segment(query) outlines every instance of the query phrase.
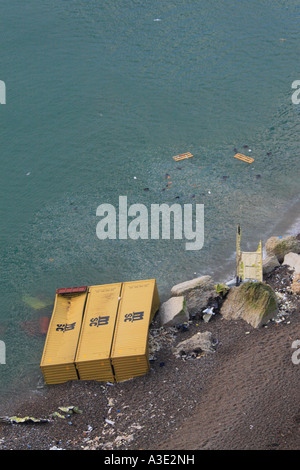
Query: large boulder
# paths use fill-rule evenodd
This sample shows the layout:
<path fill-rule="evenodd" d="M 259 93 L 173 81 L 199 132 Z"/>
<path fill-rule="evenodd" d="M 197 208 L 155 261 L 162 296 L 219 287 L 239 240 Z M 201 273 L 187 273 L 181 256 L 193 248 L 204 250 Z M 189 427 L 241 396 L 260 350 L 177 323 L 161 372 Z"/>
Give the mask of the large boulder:
<path fill-rule="evenodd" d="M 181 296 L 185 297 L 187 306 L 190 316 L 194 316 L 202 312 L 206 308 L 209 303 L 218 297 L 218 294 L 215 288 L 214 283 L 212 277 L 207 275 L 190 280 L 179 284 L 172 287 L 171 292 L 172 297 Z"/>
<path fill-rule="evenodd" d="M 263 274 L 266 275 L 272 272 L 276 267 L 280 266 L 280 264 L 277 258 L 277 256 L 273 255 L 268 255 L 263 261 Z"/>
<path fill-rule="evenodd" d="M 212 333 L 207 331 L 202 333 L 199 332 L 192 336 L 192 337 L 181 342 L 173 349 L 173 353 L 176 357 L 187 356 L 204 352 L 205 353 L 214 353 L 216 348 L 216 343 L 213 339 Z"/>
<path fill-rule="evenodd" d="M 284 259 L 285 255 L 291 252 L 299 254 L 300 252 L 300 241 L 296 237 L 290 236 L 284 237 L 272 237 L 267 240 L 265 247 L 267 255 L 275 255 L 280 263 L 282 263 Z"/>
<path fill-rule="evenodd" d="M 289 253 L 285 255 L 284 259 L 283 264 L 288 266 L 292 269 L 293 269 L 296 274 L 299 274 L 300 272 L 300 255 L 295 253 Z"/>
<path fill-rule="evenodd" d="M 176 297 L 172 297 L 167 301 L 161 304 L 158 315 L 161 326 L 169 327 L 178 325 L 187 322 L 189 319 L 189 314 L 184 296 L 180 296 Z"/>
<path fill-rule="evenodd" d="M 232 287 L 221 309 L 221 313 L 225 319 L 242 319 L 244 320 L 255 328 L 258 328 L 264 325 L 271 319 L 275 317 L 278 312 L 277 298 L 271 287 L 264 283 L 260 282 L 253 282 L 249 281 L 242 284 L 238 287 Z"/>

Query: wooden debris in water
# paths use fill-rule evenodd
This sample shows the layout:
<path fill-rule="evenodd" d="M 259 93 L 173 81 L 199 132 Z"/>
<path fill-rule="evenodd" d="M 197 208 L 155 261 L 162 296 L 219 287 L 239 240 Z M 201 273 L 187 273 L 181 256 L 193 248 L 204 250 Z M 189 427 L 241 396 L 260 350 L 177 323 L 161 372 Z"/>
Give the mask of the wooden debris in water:
<path fill-rule="evenodd" d="M 174 160 L 177 161 L 178 161 L 190 158 L 194 156 L 189 152 L 188 152 L 174 156 L 173 157 Z"/>
<path fill-rule="evenodd" d="M 248 163 L 251 163 L 255 160 L 251 157 L 249 157 L 239 153 L 237 153 L 234 157 L 240 160 L 244 161 Z"/>

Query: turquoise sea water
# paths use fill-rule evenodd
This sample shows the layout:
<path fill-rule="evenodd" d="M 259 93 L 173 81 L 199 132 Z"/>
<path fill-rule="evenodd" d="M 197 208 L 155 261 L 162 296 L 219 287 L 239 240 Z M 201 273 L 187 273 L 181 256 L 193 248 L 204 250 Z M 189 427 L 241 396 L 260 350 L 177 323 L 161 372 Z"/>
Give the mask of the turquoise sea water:
<path fill-rule="evenodd" d="M 40 376 L 39 366 L 45 338 L 34 333 L 40 317 L 51 313 L 56 288 L 150 278 L 156 277 L 161 298 L 166 298 L 172 285 L 202 274 L 212 274 L 217 280 L 234 268 L 235 229 L 238 222 L 243 229 L 242 249 L 256 250 L 260 238 L 265 241 L 299 196 L 299 152 L 300 106 L 292 103 L 292 81 L 300 79 L 299 58 L 300 1 L 258 1 L 170 0 L 155 2 L 114 0 L 106 1 L 9 0 L 1 2 L 1 56 L 0 79 L 6 83 L 6 105 L 0 106 L 1 140 L 1 279 L 0 338 L 6 344 L 6 365 L 0 364 L 0 390 L 2 394 L 36 389 Z M 117 207 L 119 195 L 128 196 L 128 204 L 181 203 L 205 204 L 205 241 L 201 251 L 185 251 L 185 240 L 99 240 L 96 235 L 96 208 L 103 203 L 110 203 Z M 35 310 L 26 301 L 25 295 L 41 299 L 50 305 L 42 310 Z M 234 159 L 235 149 L 256 159 L 252 165 Z M 195 156 L 177 164 L 171 156 L 189 151 Z M 170 179 L 172 188 L 165 188 Z"/>

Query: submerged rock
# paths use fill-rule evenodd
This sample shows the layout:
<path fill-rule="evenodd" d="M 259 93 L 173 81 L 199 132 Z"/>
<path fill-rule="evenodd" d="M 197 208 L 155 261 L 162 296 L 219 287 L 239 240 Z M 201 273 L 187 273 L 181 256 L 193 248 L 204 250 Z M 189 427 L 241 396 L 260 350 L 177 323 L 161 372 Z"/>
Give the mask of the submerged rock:
<path fill-rule="evenodd" d="M 267 255 L 275 255 L 280 263 L 282 263 L 284 259 L 285 255 L 291 252 L 299 254 L 300 252 L 300 241 L 296 237 L 290 236 L 285 237 L 272 237 L 267 240 L 265 247 Z"/>
<path fill-rule="evenodd" d="M 253 282 L 249 281 L 244 283 L 238 287 L 232 287 L 221 309 L 221 313 L 225 319 L 242 319 L 255 328 L 258 328 L 266 324 L 268 321 L 276 316 L 278 312 L 277 298 L 272 288 L 267 284 L 260 282 Z"/>
<path fill-rule="evenodd" d="M 167 301 L 163 303 L 160 307 L 158 315 L 161 326 L 169 327 L 178 325 L 188 321 L 189 319 L 189 313 L 184 296 L 179 296 L 177 297 L 172 297 Z"/>
<path fill-rule="evenodd" d="M 184 296 L 190 316 L 194 316 L 200 313 L 209 305 L 210 301 L 217 298 L 218 294 L 216 291 L 212 277 L 207 275 L 190 280 L 179 284 L 174 286 L 171 290 L 171 294 L 173 297 L 180 296 Z"/>

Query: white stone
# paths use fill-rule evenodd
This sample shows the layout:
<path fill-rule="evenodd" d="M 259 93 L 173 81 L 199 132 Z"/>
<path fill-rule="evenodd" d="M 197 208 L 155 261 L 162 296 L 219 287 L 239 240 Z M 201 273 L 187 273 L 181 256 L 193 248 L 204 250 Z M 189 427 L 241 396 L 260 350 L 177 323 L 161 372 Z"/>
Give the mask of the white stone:
<path fill-rule="evenodd" d="M 294 269 L 295 273 L 298 274 L 300 273 L 300 255 L 295 253 L 289 252 L 291 253 L 286 254 L 284 258 L 283 264 L 286 265 L 287 265 L 292 269 Z"/>

